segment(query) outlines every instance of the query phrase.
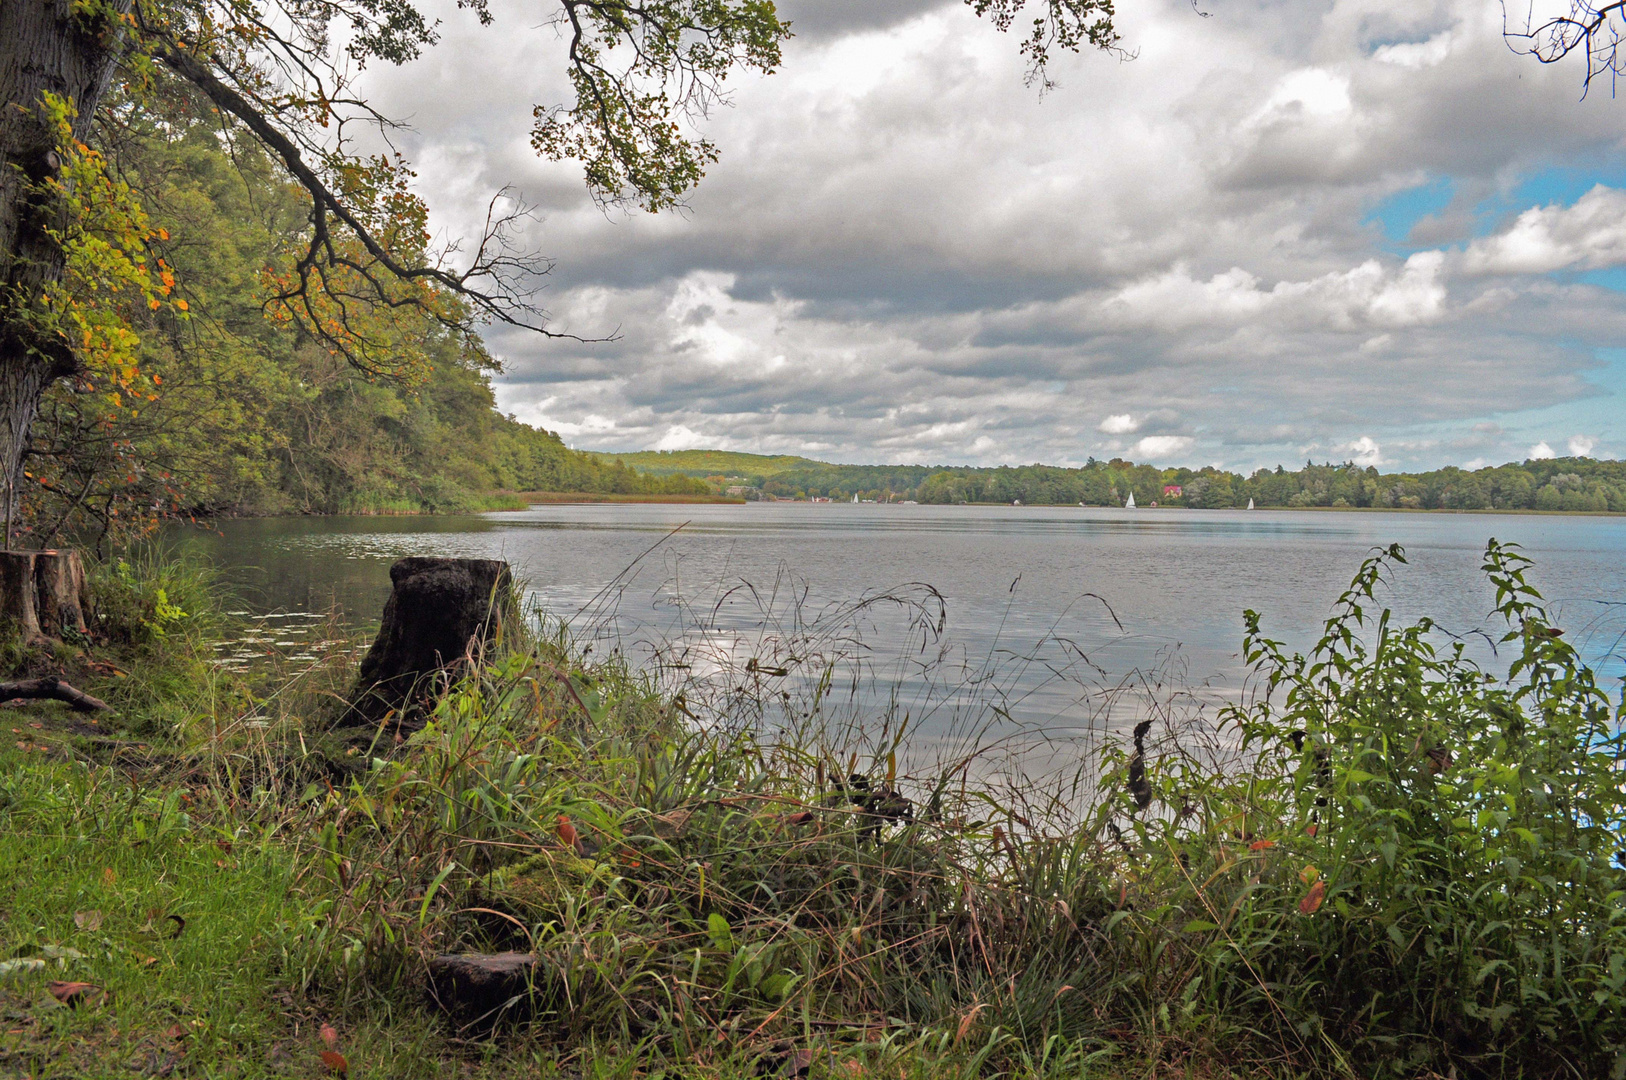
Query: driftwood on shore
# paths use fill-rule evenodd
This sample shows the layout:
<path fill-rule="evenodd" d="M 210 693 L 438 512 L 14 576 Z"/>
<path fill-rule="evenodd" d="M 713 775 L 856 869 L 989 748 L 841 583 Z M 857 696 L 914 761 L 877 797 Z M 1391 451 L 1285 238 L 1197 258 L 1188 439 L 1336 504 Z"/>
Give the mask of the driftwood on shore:
<path fill-rule="evenodd" d="M 0 682 L 0 701 L 24 699 L 43 699 L 64 701 L 77 711 L 88 712 L 108 710 L 110 706 L 98 699 L 79 690 L 57 677 L 49 676 L 40 678 L 5 682 Z"/>
<path fill-rule="evenodd" d="M 339 721 L 340 727 L 379 724 L 392 716 L 399 725 L 422 690 L 437 674 L 481 655 L 486 643 L 499 635 L 510 610 L 511 574 L 504 561 L 430 557 L 402 558 L 391 567 L 392 592 L 385 605 L 378 635 L 360 666 L 358 682 Z"/>

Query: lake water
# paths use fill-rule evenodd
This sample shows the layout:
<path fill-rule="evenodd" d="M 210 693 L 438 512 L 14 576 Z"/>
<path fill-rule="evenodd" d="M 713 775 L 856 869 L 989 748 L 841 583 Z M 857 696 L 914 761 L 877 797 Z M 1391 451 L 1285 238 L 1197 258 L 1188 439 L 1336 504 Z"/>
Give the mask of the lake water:
<path fill-rule="evenodd" d="M 1491 667 L 1499 662 L 1483 637 L 1493 596 L 1479 569 L 1487 538 L 1516 542 L 1537 561 L 1531 579 L 1553 604 L 1573 639 L 1617 686 L 1626 618 L 1626 519 L 1608 517 L 780 504 L 714 506 L 566 505 L 470 517 L 300 518 L 227 521 L 210 530 L 187 530 L 185 543 L 206 552 L 261 612 L 338 610 L 356 627 L 374 624 L 389 589 L 388 565 L 406 554 L 506 558 L 542 610 L 571 621 L 577 639 L 601 652 L 616 649 L 673 679 L 732 686 L 742 679 L 778 694 L 779 679 L 805 697 L 821 668 L 830 667 L 854 715 L 892 708 L 927 728 L 944 727 L 993 706 L 1030 728 L 1062 731 L 1121 724 L 1139 713 L 1120 699 L 1110 712 L 1111 688 L 1150 680 L 1213 703 L 1245 692 L 1246 674 L 1240 656 L 1243 609 L 1257 609 L 1271 635 L 1301 649 L 1313 641 L 1333 601 L 1373 547 L 1399 541 L 1409 557 L 1383 595 L 1401 617 L 1431 616 Z"/>

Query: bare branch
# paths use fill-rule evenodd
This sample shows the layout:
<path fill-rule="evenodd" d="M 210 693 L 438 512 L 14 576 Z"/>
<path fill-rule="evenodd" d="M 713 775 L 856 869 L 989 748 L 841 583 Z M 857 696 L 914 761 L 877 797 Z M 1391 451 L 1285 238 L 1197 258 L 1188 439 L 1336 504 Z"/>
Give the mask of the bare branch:
<path fill-rule="evenodd" d="M 1626 0 L 1611 0 L 1601 3 L 1596 0 L 1572 0 L 1568 14 L 1537 20 L 1533 2 L 1526 0 L 1523 19 L 1510 14 L 1505 0 L 1503 4 L 1504 38 L 1514 52 L 1535 57 L 1542 64 L 1554 64 L 1578 52 L 1586 58 L 1586 69 L 1582 92 L 1583 99 L 1596 79 L 1608 76 L 1612 95 L 1621 76 L 1626 74 L 1626 53 L 1621 52 L 1622 36 L 1626 29 Z"/>

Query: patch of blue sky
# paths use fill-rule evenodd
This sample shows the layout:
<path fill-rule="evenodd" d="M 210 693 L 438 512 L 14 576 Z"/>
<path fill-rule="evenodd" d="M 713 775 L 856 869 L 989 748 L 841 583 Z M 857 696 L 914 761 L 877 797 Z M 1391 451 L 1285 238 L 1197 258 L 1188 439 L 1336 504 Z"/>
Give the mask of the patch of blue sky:
<path fill-rule="evenodd" d="M 1380 201 L 1362 221 L 1363 225 L 1380 224 L 1387 242 L 1386 249 L 1398 255 L 1408 255 L 1420 249 L 1409 243 L 1408 237 L 1415 225 L 1424 218 L 1439 214 L 1449 206 L 1456 193 L 1456 182 L 1449 176 L 1441 176 L 1420 185 L 1397 192 Z"/>
<path fill-rule="evenodd" d="M 1529 173 L 1505 191 L 1479 201 L 1471 210 L 1474 236 L 1484 236 L 1504 227 L 1509 218 L 1533 207 L 1553 205 L 1569 206 L 1600 183 L 1610 187 L 1626 188 L 1626 159 L 1605 163 L 1546 167 Z M 1443 213 L 1457 196 L 1458 185 L 1453 176 L 1440 176 L 1387 196 L 1370 210 L 1361 224 L 1381 226 L 1386 250 L 1401 257 L 1422 249 L 1408 241 L 1412 229 L 1423 219 Z M 1621 289 L 1624 282 L 1607 271 L 1593 283 Z M 1585 275 L 1578 280 L 1593 280 Z"/>
<path fill-rule="evenodd" d="M 1497 228 L 1501 218 L 1510 213 L 1516 214 L 1532 207 L 1552 205 L 1571 205 L 1598 184 L 1619 188 L 1626 187 L 1626 162 L 1615 161 L 1604 165 L 1550 167 L 1538 170 L 1526 176 L 1507 192 L 1485 200 L 1474 208 L 1480 235 Z"/>
<path fill-rule="evenodd" d="M 1570 275 L 1569 280 L 1595 285 L 1621 291 L 1626 291 L 1626 267 L 1613 267 L 1605 269 L 1586 271 Z"/>

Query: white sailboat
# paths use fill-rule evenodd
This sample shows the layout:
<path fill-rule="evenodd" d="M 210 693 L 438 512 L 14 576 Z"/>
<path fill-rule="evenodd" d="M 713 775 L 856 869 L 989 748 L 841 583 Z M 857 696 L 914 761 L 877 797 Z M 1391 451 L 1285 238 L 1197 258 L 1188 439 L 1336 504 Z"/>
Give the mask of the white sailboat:
<path fill-rule="evenodd" d="M 1251 511 L 1255 509 L 1254 500 L 1250 497 L 1248 504 L 1246 509 Z"/>
<path fill-rule="evenodd" d="M 1136 506 L 1135 500 L 1132 489 L 1125 504 L 1125 509 L 1135 509 Z"/>

